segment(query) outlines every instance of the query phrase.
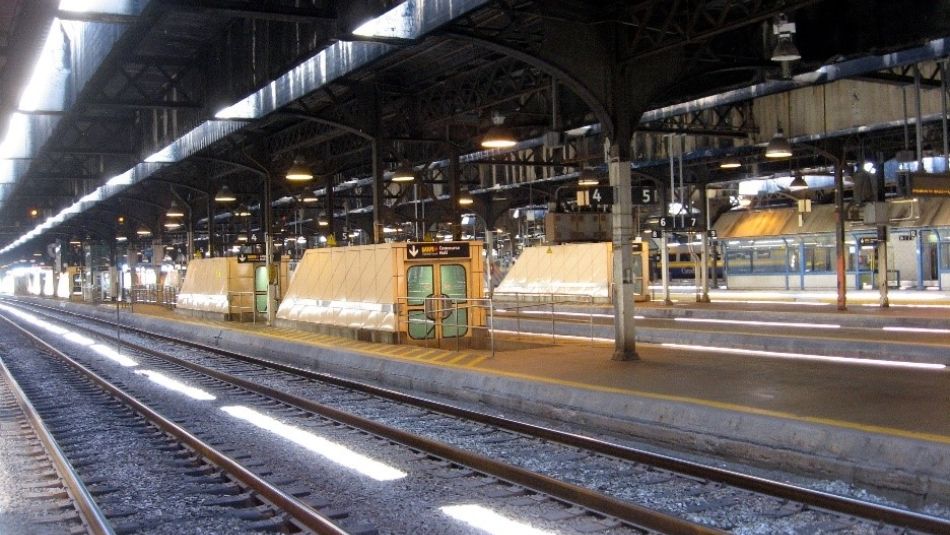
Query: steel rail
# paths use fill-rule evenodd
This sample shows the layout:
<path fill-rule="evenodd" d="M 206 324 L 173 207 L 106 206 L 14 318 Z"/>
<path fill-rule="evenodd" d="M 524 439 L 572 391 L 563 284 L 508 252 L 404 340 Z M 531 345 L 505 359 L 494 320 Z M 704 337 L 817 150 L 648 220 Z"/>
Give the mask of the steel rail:
<path fill-rule="evenodd" d="M 316 372 L 265 359 L 184 340 L 119 323 L 121 327 L 150 336 L 253 364 L 259 365 L 314 380 L 358 391 L 455 417 L 462 418 L 514 432 L 596 452 L 628 461 L 646 464 L 685 475 L 719 482 L 751 491 L 790 500 L 810 506 L 896 526 L 933 533 L 950 533 L 950 520 L 880 504 L 876 504 L 725 469 L 706 465 L 640 449 L 619 445 L 593 438 L 483 413 L 324 373 Z M 29 302 L 30 305 L 116 327 L 114 322 L 79 313 Z M 146 352 L 152 349 L 143 347 Z"/>
<path fill-rule="evenodd" d="M 58 358 L 88 378 L 112 396 L 128 406 L 165 432 L 171 435 L 254 491 L 264 500 L 290 515 L 293 520 L 305 528 L 321 535 L 347 535 L 347 533 L 317 511 L 259 477 L 237 462 L 157 412 L 70 357 L 33 333 L 13 321 L 1 312 L 0 317 L 21 332 L 39 346 L 43 350 Z"/>
<path fill-rule="evenodd" d="M 31 402 L 21 388 L 18 383 L 4 363 L 0 360 L 0 376 L 6 382 L 18 404 L 43 446 L 47 454 L 67 488 L 69 494 L 75 503 L 81 519 L 88 533 L 95 535 L 115 535 L 113 528 L 91 494 L 70 463 Z"/>
<path fill-rule="evenodd" d="M 676 535 L 724 534 L 721 530 L 688 521 L 673 515 L 613 498 L 580 486 L 565 482 L 405 431 L 268 387 L 143 346 L 123 340 L 123 345 L 128 348 L 205 375 L 286 404 L 324 417 L 430 454 L 494 477 L 585 508 L 594 512 L 617 518 L 636 528 Z M 109 336 L 97 332 L 96 336 Z M 72 325 L 91 333 L 95 332 Z"/>

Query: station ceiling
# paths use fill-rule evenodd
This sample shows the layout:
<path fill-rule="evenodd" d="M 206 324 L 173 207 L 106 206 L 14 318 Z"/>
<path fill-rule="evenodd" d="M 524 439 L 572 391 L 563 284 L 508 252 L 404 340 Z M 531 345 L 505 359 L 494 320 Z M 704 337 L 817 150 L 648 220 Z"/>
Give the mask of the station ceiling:
<path fill-rule="evenodd" d="M 456 215 L 446 159 L 461 154 L 460 188 L 485 191 L 484 164 L 504 160 L 510 168 L 553 168 L 558 176 L 603 163 L 603 138 L 583 135 L 569 150 L 545 150 L 545 134 L 571 132 L 624 130 L 609 119 L 630 114 L 634 127 L 642 113 L 781 80 L 830 65 L 921 47 L 950 35 L 950 2 L 917 0 L 657 0 L 600 2 L 572 0 L 363 1 L 309 0 L 118 0 L 88 2 L 85 7 L 109 6 L 85 11 L 82 0 L 0 2 L 0 118 L 6 133 L 30 76 L 50 29 L 63 34 L 54 102 L 36 103 L 18 119 L 32 124 L 30 139 L 6 150 L 0 189 L 0 248 L 7 248 L 4 263 L 28 248 L 44 248 L 51 240 L 77 237 L 107 240 L 143 225 L 160 235 L 165 211 L 173 199 L 192 207 L 195 221 L 205 216 L 210 196 L 225 184 L 250 205 L 260 205 L 268 174 L 278 222 L 297 218 L 288 198 L 317 191 L 319 209 L 362 229 L 371 228 L 373 146 L 383 168 L 392 169 L 407 160 L 423 175 L 412 198 L 428 197 L 429 220 Z M 478 141 L 498 113 L 538 157 L 529 161 L 479 152 Z M 483 194 L 475 207 L 491 219 L 507 208 L 545 200 L 560 182 L 539 180 L 534 187 L 512 187 L 505 196 Z M 796 24 L 794 41 L 803 56 L 786 69 L 770 59 L 777 41 L 771 29 L 780 13 Z M 385 221 L 398 222 L 415 217 L 409 188 L 389 185 L 382 189 Z M 311 165 L 318 179 L 304 187 L 289 184 L 281 177 L 297 157 Z M 692 125 L 675 121 L 651 126 L 714 135 L 735 135 L 723 124 Z M 861 75 L 884 83 L 912 84 L 908 70 L 880 69 Z M 25 241 L 21 236 L 72 206 L 76 212 Z M 602 95 L 621 94 L 625 107 L 618 113 Z M 505 186 L 524 180 L 516 169 L 499 180 Z M 887 140 L 898 134 L 890 131 L 873 134 Z"/>

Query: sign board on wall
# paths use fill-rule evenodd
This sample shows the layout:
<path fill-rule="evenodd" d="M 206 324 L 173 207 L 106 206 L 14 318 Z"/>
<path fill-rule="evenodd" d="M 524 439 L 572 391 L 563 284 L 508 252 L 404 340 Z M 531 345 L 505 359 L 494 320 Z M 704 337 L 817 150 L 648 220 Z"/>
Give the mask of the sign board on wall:
<path fill-rule="evenodd" d="M 408 242 L 407 247 L 407 260 L 423 260 L 449 258 L 468 258 L 470 254 L 469 242 Z"/>

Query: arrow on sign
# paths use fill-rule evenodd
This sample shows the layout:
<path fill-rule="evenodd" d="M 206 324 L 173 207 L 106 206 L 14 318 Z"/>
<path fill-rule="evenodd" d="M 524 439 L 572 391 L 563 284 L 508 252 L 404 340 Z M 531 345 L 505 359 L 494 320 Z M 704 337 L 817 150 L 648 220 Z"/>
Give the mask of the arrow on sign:
<path fill-rule="evenodd" d="M 242 263 L 247 261 L 247 256 L 244 254 L 239 254 L 238 257 L 238 261 Z"/>
<path fill-rule="evenodd" d="M 418 248 L 414 246 L 410 246 L 408 250 L 409 253 L 411 257 L 415 257 L 419 254 L 419 250 Z"/>

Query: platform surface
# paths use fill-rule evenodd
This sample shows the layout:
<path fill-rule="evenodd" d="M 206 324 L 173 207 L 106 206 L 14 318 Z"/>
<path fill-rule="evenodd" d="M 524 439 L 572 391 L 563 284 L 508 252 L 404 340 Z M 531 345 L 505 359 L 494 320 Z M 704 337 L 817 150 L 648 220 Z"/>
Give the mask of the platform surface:
<path fill-rule="evenodd" d="M 597 391 L 695 404 L 713 408 L 822 424 L 950 445 L 950 369 L 910 369 L 857 362 L 834 362 L 678 349 L 643 343 L 638 345 L 640 360 L 621 362 L 611 360 L 612 345 L 601 342 L 577 342 L 524 349 L 496 351 L 495 355 L 483 350 L 460 350 L 377 344 L 250 323 L 220 322 L 191 319 L 156 306 L 136 305 L 136 313 L 160 316 L 179 321 L 196 322 L 324 347 L 341 348 L 376 358 L 406 360 L 429 365 L 463 369 Z M 934 309 L 915 308 L 849 310 L 845 315 L 864 314 L 892 318 L 933 316 Z M 746 304 L 742 310 L 757 309 L 791 311 L 790 305 Z M 924 335 L 928 343 L 950 345 L 950 333 Z M 679 307 L 732 308 L 737 304 L 691 305 L 683 303 Z M 807 315 L 812 307 L 805 307 L 800 312 Z"/>

